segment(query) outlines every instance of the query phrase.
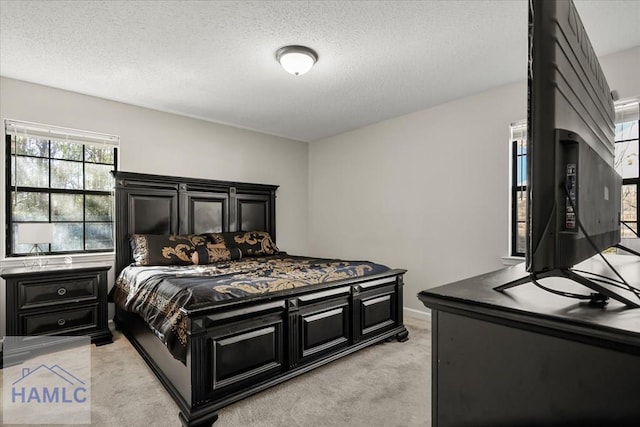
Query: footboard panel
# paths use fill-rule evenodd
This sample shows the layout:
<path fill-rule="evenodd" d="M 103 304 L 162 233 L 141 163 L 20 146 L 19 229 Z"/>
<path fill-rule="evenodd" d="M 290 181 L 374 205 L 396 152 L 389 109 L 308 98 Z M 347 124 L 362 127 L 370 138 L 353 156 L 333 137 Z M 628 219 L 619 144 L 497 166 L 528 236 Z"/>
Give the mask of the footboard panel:
<path fill-rule="evenodd" d="M 358 332 L 360 339 L 365 339 L 374 335 L 379 332 L 393 327 L 398 324 L 397 295 L 396 289 L 394 285 L 389 285 L 362 293 L 359 299 L 361 317 L 360 328 Z"/>
<path fill-rule="evenodd" d="M 301 320 L 302 324 L 300 329 L 301 341 L 300 352 L 299 354 L 302 360 L 311 357 L 319 355 L 324 352 L 334 350 L 337 348 L 347 346 L 350 338 L 349 317 L 349 308 L 347 302 L 342 302 L 338 305 L 332 305 L 301 313 Z"/>
<path fill-rule="evenodd" d="M 335 352 L 347 347 L 352 342 L 351 307 L 351 287 L 347 286 L 327 291 L 314 293 L 290 299 L 289 304 L 290 319 L 292 323 L 290 333 L 297 335 L 290 344 L 292 350 L 290 364 L 291 368 L 310 362 L 325 355 Z"/>
<path fill-rule="evenodd" d="M 213 374 L 212 390 L 217 391 L 233 385 L 240 385 L 247 381 L 255 381 L 261 377 L 268 377 L 281 372 L 284 368 L 284 319 L 280 316 L 274 316 L 270 318 L 259 319 L 255 322 L 236 324 L 221 336 L 213 336 L 209 338 L 212 360 Z"/>

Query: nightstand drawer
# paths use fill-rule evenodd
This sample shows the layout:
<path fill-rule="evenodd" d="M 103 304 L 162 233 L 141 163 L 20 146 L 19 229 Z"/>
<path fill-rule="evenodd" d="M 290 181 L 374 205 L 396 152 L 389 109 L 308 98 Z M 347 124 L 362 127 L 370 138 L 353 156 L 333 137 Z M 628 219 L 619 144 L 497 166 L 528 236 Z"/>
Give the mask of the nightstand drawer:
<path fill-rule="evenodd" d="M 19 281 L 19 309 L 26 309 L 59 304 L 72 301 L 90 301 L 98 299 L 98 280 L 96 275 L 88 275 L 85 277 L 77 277 L 70 279 L 62 279 L 43 281 Z"/>
<path fill-rule="evenodd" d="M 68 310 L 47 313 L 27 315 L 23 315 L 21 320 L 23 326 L 22 330 L 25 335 L 61 334 L 80 331 L 84 329 L 92 329 L 97 327 L 98 317 L 98 305 L 93 305 L 86 307 Z"/>

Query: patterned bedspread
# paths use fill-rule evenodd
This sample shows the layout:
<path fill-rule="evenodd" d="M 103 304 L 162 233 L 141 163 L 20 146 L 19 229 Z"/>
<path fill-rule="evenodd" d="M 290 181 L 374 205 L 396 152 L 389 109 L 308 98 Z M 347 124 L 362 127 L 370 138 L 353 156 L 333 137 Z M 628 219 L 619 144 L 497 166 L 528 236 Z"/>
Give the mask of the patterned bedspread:
<path fill-rule="evenodd" d="M 109 295 L 110 300 L 124 310 L 136 313 L 142 317 L 165 344 L 176 359 L 185 361 L 187 338 L 186 328 L 187 320 L 182 308 L 189 310 L 239 298 L 244 299 L 266 294 L 273 294 L 291 289 L 381 273 L 390 269 L 385 266 L 365 261 L 349 261 L 303 257 L 281 254 L 260 258 L 248 258 L 236 261 L 202 266 L 129 266 L 123 269 Z"/>

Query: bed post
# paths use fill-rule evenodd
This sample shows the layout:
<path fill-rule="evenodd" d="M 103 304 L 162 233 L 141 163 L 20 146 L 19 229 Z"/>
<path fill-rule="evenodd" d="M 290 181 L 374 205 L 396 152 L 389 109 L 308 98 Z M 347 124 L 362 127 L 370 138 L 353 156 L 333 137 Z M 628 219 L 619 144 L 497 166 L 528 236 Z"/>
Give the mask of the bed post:
<path fill-rule="evenodd" d="M 361 337 L 362 325 L 362 311 L 361 307 L 362 299 L 360 293 L 362 289 L 360 285 L 352 285 L 351 288 L 352 310 L 353 311 L 352 322 L 352 329 L 353 333 L 352 337 L 352 341 L 354 344 L 360 341 Z"/>
<path fill-rule="evenodd" d="M 404 327 L 403 316 L 403 290 L 404 284 L 402 274 L 397 277 L 397 313 L 398 325 L 403 325 L 403 330 L 397 333 L 396 337 L 399 342 L 404 342 L 408 340 L 408 330 Z"/>
<path fill-rule="evenodd" d="M 300 316 L 298 302 L 297 298 L 287 299 L 288 325 L 287 329 L 288 335 L 287 339 L 289 346 L 288 359 L 287 363 L 290 370 L 298 366 L 298 350 L 300 345 L 299 340 Z"/>

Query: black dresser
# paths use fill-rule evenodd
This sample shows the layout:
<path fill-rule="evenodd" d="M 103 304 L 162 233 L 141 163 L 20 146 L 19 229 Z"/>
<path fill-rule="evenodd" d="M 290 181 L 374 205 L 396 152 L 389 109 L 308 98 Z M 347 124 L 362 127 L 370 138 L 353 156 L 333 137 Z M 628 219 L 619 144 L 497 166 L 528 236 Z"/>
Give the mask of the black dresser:
<path fill-rule="evenodd" d="M 616 301 L 610 301 L 606 307 L 593 307 L 580 301 L 548 293 L 532 284 L 526 284 L 500 292 L 492 288 L 527 275 L 522 264 L 420 292 L 418 297 L 432 312 L 432 422 L 434 427 L 523 426 L 637 426 L 640 421 L 640 308 L 627 307 Z M 610 261 L 629 284 L 637 286 L 640 282 L 640 258 L 620 255 L 610 257 Z M 566 279 L 551 278 L 543 280 L 544 286 L 568 292 L 587 293 L 591 290 Z M 602 260 L 596 257 L 577 266 L 583 270 L 614 277 Z"/>

